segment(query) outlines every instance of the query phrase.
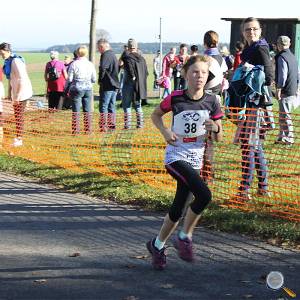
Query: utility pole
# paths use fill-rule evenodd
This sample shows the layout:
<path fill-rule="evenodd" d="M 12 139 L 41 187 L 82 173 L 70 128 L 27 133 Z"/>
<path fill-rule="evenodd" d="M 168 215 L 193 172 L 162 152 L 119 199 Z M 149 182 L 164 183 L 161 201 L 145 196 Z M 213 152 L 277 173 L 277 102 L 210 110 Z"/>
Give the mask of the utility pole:
<path fill-rule="evenodd" d="M 95 64 L 95 60 L 96 44 L 96 20 L 98 8 L 98 0 L 92 0 L 91 14 L 90 29 L 89 49 L 89 60 L 93 63 Z"/>
<path fill-rule="evenodd" d="M 92 0 L 91 13 L 90 30 L 89 49 L 89 59 L 95 66 L 96 60 L 95 61 L 96 44 L 96 21 L 98 6 L 98 0 Z M 91 102 L 92 112 L 94 112 L 94 96 L 92 96 Z"/>
<path fill-rule="evenodd" d="M 160 48 L 160 74 L 162 73 L 162 60 L 163 56 L 162 49 L 162 19 L 160 16 L 160 23 L 159 32 Z M 161 98 L 161 89 L 159 86 L 159 98 Z"/>

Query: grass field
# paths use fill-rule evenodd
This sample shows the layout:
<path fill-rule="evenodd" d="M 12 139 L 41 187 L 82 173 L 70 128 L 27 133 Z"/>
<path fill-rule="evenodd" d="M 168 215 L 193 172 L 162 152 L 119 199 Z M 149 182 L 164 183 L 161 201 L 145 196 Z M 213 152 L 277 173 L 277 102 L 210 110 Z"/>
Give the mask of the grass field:
<path fill-rule="evenodd" d="M 46 84 L 44 80 L 44 71 L 46 63 L 50 60 L 48 53 L 31 53 L 23 52 L 18 54 L 24 56 L 27 67 L 28 72 L 32 83 L 34 95 L 44 95 L 46 91 Z M 149 92 L 150 92 L 150 96 L 157 96 L 157 94 L 152 93 L 153 79 L 153 69 L 152 62 L 154 55 L 146 54 L 145 58 L 147 62 L 148 70 L 149 74 L 147 83 Z M 63 60 L 65 55 L 69 55 L 72 57 L 73 55 L 69 53 L 60 53 L 59 60 Z M 99 89 L 97 82 L 94 86 L 94 92 L 97 96 Z M 99 53 L 97 53 L 96 69 L 98 73 Z M 7 87 L 7 82 L 5 79 L 4 82 L 5 86 Z"/>

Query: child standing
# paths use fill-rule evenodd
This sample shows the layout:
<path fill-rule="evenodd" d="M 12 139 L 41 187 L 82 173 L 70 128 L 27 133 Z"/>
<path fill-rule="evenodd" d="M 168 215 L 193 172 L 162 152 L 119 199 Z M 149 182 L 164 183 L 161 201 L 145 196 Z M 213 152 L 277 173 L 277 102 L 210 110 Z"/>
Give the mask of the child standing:
<path fill-rule="evenodd" d="M 190 58 L 183 67 L 184 76 L 188 84 L 187 90 L 181 91 L 176 91 L 167 97 L 157 106 L 152 115 L 152 120 L 154 124 L 160 131 L 168 145 L 166 149 L 165 162 L 166 169 L 169 173 L 177 182 L 177 188 L 175 198 L 171 206 L 157 237 L 147 242 L 147 248 L 152 256 L 152 264 L 154 268 L 160 270 L 164 269 L 166 265 L 165 244 L 167 240 L 176 228 L 185 206 L 187 200 L 192 192 L 195 198 L 188 208 L 184 220 L 183 227 L 175 239 L 174 244 L 180 258 L 186 261 L 193 261 L 194 257 L 192 243 L 192 235 L 201 213 L 211 200 L 211 192 L 200 176 L 200 170 L 202 166 L 205 146 L 205 138 L 208 132 L 211 132 L 214 139 L 218 141 L 222 140 L 222 130 L 221 119 L 223 115 L 217 96 L 204 93 L 204 87 L 207 81 L 209 70 L 209 57 L 197 55 Z M 162 120 L 163 115 L 171 111 L 173 112 L 172 129 L 166 128 Z"/>

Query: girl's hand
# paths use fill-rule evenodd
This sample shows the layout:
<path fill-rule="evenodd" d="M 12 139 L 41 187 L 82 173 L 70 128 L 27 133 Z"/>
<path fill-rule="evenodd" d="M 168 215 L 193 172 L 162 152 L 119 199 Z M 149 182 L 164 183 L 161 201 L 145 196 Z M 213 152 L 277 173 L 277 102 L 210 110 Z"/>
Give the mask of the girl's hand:
<path fill-rule="evenodd" d="M 175 146 L 177 138 L 176 134 L 169 129 L 165 129 L 163 135 L 164 138 L 167 143 L 171 145 Z"/>
<path fill-rule="evenodd" d="M 205 128 L 207 131 L 211 131 L 215 133 L 219 132 L 219 128 L 218 126 L 213 120 L 209 119 L 204 122 Z"/>

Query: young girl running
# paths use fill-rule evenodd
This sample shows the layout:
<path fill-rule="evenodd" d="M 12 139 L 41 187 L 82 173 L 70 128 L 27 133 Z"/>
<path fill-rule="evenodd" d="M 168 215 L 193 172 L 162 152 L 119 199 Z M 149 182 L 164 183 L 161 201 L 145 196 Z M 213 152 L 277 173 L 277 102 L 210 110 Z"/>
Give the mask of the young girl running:
<path fill-rule="evenodd" d="M 221 141 L 222 137 L 222 130 L 221 119 L 223 115 L 218 101 L 215 95 L 206 94 L 203 89 L 207 81 L 209 70 L 209 57 L 197 55 L 190 58 L 183 67 L 183 74 L 188 84 L 187 90 L 181 91 L 176 91 L 167 97 L 157 106 L 152 115 L 152 120 L 154 124 L 160 131 L 168 145 L 166 149 L 165 162 L 166 169 L 169 173 L 177 182 L 177 188 L 175 198 L 164 220 L 163 224 L 157 237 L 150 240 L 147 244 L 147 248 L 152 256 L 152 264 L 154 268 L 160 270 L 164 269 L 166 265 L 165 244 L 167 240 L 176 228 L 183 212 L 187 200 L 192 192 L 194 200 L 188 208 L 185 216 L 182 230 L 180 231 L 174 241 L 174 245 L 178 252 L 179 257 L 186 261 L 193 261 L 192 235 L 201 213 L 211 200 L 211 192 L 200 176 L 200 170 L 202 166 L 205 144 L 205 139 L 208 132 L 212 132 L 213 138 L 217 141 Z M 163 115 L 171 111 L 173 114 L 173 118 L 171 130 L 165 127 L 162 119 Z"/>

